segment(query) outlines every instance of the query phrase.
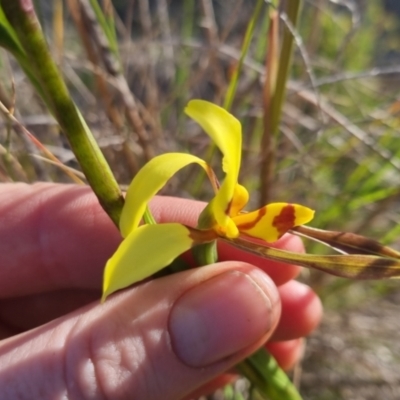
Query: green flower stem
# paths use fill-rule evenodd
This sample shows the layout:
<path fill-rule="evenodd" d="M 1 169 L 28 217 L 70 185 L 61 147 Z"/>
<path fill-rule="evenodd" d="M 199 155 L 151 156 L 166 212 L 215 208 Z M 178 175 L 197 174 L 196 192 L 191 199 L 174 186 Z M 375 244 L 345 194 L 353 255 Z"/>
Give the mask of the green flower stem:
<path fill-rule="evenodd" d="M 258 392 L 270 399 L 283 400 L 300 400 L 302 399 L 297 390 L 284 371 L 279 366 L 273 356 L 266 351 L 265 348 L 261 348 L 256 352 L 241 363 L 235 367 L 245 376 L 248 377 Z"/>
<path fill-rule="evenodd" d="M 27 0 L 10 1 L 0 0 L 1 6 L 8 21 L 14 29 L 29 62 L 32 73 L 41 86 L 40 92 L 70 143 L 72 149 L 90 185 L 98 198 L 100 203 L 112 220 L 118 226 L 120 215 L 124 200 L 121 192 L 109 166 L 89 129 L 71 97 L 65 84 L 61 74 L 52 58 L 31 1 Z"/>
<path fill-rule="evenodd" d="M 217 252 L 216 241 L 213 242 L 201 244 L 194 247 L 192 250 L 193 255 L 197 266 L 201 266 L 208 265 L 218 262 L 218 256 Z"/>

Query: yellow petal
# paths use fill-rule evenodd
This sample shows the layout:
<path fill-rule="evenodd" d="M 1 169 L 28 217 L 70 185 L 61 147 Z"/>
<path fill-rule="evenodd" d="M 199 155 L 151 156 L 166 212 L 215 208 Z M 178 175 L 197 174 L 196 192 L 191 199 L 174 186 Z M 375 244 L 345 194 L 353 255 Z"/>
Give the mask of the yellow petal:
<path fill-rule="evenodd" d="M 242 139 L 240 122 L 233 116 L 224 109 L 212 103 L 201 100 L 191 100 L 185 110 L 186 114 L 196 121 L 213 140 L 223 154 L 223 161 L 222 166 L 226 176 L 216 196 L 210 203 L 210 208 L 213 213 L 217 223 L 223 229 L 232 225 L 229 217 L 231 202 L 234 195 L 235 187 L 237 183 L 241 160 L 241 143 Z"/>
<path fill-rule="evenodd" d="M 202 100 L 191 100 L 185 109 L 186 114 L 198 123 L 216 144 L 224 156 L 223 165 L 224 172 L 228 173 L 228 171 L 238 174 L 240 166 L 241 150 L 241 126 L 239 121 L 232 115 L 224 109 L 210 102 Z"/>
<path fill-rule="evenodd" d="M 249 198 L 249 194 L 246 188 L 240 184 L 236 184 L 235 187 L 234 195 L 231 203 L 230 210 L 230 216 L 233 217 L 239 214 L 239 213 L 244 207 L 248 202 Z"/>
<path fill-rule="evenodd" d="M 125 237 L 134 229 L 138 227 L 141 219 L 145 211 L 146 206 L 151 199 L 166 183 L 174 174 L 184 167 L 192 163 L 196 163 L 203 167 L 209 176 L 212 175 L 212 171 L 205 162 L 201 159 L 192 155 L 183 153 L 167 153 L 156 157 L 149 161 L 136 175 L 132 181 L 128 189 L 125 200 L 125 204 L 122 211 L 120 222 L 120 228 L 122 236 Z"/>
<path fill-rule="evenodd" d="M 231 217 L 236 216 L 243 208 L 247 204 L 249 197 L 247 190 L 241 184 L 236 184 L 235 187 L 234 194 L 229 207 L 227 222 L 223 225 L 217 222 L 215 215 L 216 214 L 215 207 L 215 203 L 210 202 L 200 215 L 198 223 L 198 228 L 203 229 L 213 229 L 220 237 L 235 238 L 239 236 L 239 231 L 235 223 Z"/>
<path fill-rule="evenodd" d="M 236 225 L 230 216 L 227 216 L 223 224 L 217 221 L 216 217 L 215 204 L 212 200 L 204 209 L 200 214 L 197 227 L 200 229 L 211 229 L 216 232 L 218 236 L 232 239 L 239 236 L 239 231 Z"/>
<path fill-rule="evenodd" d="M 306 207 L 297 204 L 281 203 L 273 203 L 263 207 L 258 210 L 249 213 L 237 215 L 233 220 L 241 233 L 245 234 L 252 237 L 261 239 L 267 242 L 273 242 L 277 240 L 290 229 L 296 226 L 305 224 L 311 220 L 314 215 L 314 211 Z"/>
<path fill-rule="evenodd" d="M 115 253 L 107 262 L 104 273 L 102 302 L 108 295 L 120 289 L 124 288 L 149 276 L 160 270 L 171 263 L 174 259 L 187 250 L 191 248 L 194 242 L 190 235 L 190 230 L 181 224 L 173 223 L 165 223 L 167 224 L 149 225 L 144 225 L 132 231 L 121 244 Z"/>

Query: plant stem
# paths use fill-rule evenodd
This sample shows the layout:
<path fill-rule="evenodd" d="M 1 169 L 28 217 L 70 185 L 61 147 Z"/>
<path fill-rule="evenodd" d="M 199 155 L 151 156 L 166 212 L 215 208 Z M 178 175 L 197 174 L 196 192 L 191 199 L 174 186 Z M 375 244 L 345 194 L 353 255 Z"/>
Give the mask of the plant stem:
<path fill-rule="evenodd" d="M 286 374 L 279 366 L 274 358 L 266 349 L 262 347 L 248 358 L 235 367 L 244 375 L 249 378 L 251 382 L 259 393 L 269 399 L 290 400 L 301 400 L 302 398 L 295 387 Z"/>
<path fill-rule="evenodd" d="M 65 84 L 61 74 L 52 58 L 31 1 L 27 0 L 10 1 L 0 0 L 1 5 L 8 20 L 15 31 L 19 40 L 22 45 L 34 76 L 41 86 L 44 99 L 69 141 L 72 149 L 89 183 L 103 208 L 118 227 L 120 213 L 124 202 L 122 194 L 109 166 L 89 129 L 71 97 Z"/>

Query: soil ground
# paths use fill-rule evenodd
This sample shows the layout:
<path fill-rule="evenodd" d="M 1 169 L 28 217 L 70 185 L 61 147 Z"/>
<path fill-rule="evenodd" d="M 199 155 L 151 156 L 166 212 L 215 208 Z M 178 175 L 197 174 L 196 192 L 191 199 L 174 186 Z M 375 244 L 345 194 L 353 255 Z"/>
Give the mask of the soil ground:
<path fill-rule="evenodd" d="M 368 301 L 362 301 L 358 306 L 338 311 L 326 310 L 321 326 L 308 340 L 306 352 L 301 368 L 301 392 L 305 400 L 368 400 L 373 399 L 400 400 L 400 319 L 399 315 L 400 289 L 395 289 L 389 293 L 379 298 L 375 296 Z"/>

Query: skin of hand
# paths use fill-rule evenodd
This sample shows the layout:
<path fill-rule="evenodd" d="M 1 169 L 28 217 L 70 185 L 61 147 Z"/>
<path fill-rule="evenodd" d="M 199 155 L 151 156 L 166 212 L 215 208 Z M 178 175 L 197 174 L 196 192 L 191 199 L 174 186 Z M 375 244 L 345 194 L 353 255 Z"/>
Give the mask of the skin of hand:
<path fill-rule="evenodd" d="M 82 186 L 41 183 L 35 185 L 17 184 L 0 184 L 0 350 L 0 386 L 2 400 L 21 399 L 171 399 L 192 398 L 211 391 L 232 380 L 231 368 L 267 341 L 267 346 L 284 368 L 290 368 L 300 359 L 302 351 L 302 338 L 313 330 L 321 319 L 322 309 L 320 301 L 309 287 L 293 280 L 299 272 L 299 268 L 262 259 L 224 244 L 219 244 L 220 263 L 190 270 L 142 283 L 113 295 L 102 305 L 99 301 L 103 269 L 106 261 L 116 249 L 121 240 L 118 230 L 104 213 L 90 189 Z M 158 222 L 171 221 L 194 225 L 204 203 L 165 197 L 156 197 L 150 206 Z M 287 235 L 276 243 L 277 247 L 299 252 L 304 251 L 300 239 Z"/>

